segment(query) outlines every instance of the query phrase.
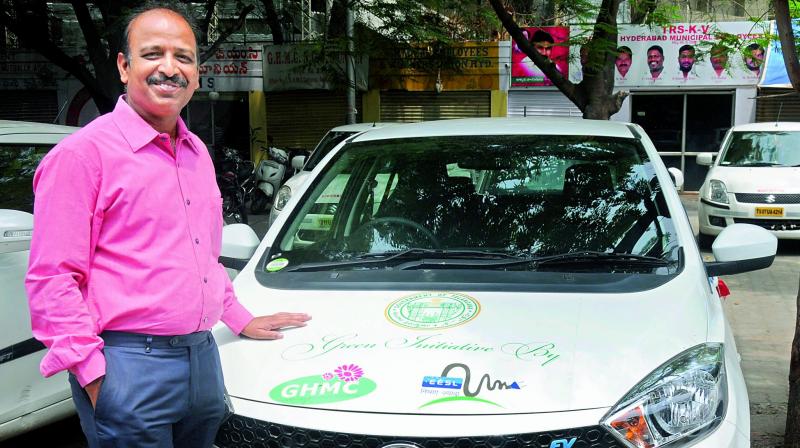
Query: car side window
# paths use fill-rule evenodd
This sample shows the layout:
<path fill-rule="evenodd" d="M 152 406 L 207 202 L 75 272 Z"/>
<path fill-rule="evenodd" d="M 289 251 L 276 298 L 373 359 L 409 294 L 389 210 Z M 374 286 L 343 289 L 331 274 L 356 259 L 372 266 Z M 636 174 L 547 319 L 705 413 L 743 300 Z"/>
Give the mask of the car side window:
<path fill-rule="evenodd" d="M 36 168 L 51 146 L 21 145 L 0 144 L 0 189 L 3 193 L 0 197 L 0 209 L 13 209 L 33 213 L 33 194 L 32 183 Z"/>

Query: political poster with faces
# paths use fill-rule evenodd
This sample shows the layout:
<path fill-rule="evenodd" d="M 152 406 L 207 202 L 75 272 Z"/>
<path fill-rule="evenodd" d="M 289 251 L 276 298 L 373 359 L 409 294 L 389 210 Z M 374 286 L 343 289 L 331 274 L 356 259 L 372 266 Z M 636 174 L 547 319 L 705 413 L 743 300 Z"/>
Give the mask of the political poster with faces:
<path fill-rule="evenodd" d="M 554 63 L 557 70 L 563 74 L 567 74 L 569 67 L 568 57 L 569 47 L 565 44 L 569 39 L 569 27 L 526 27 L 521 29 L 525 37 L 541 55 L 551 59 Z M 521 51 L 512 39 L 511 87 L 529 87 L 552 86 L 553 84 L 525 53 Z"/>
<path fill-rule="evenodd" d="M 763 36 L 769 23 L 738 22 L 679 23 L 661 27 L 652 27 L 640 25 L 619 25 L 617 54 L 614 73 L 616 87 L 668 87 L 734 85 L 755 85 L 758 81 L 764 58 L 764 49 L 752 41 Z M 570 80 L 578 83 L 582 77 L 580 47 L 574 44 L 570 49 Z M 715 44 L 719 41 L 715 35 L 721 32 L 737 35 L 744 43 L 743 51 L 729 50 Z M 573 27 L 570 34 L 574 36 L 585 35 L 585 31 L 578 27 Z"/>

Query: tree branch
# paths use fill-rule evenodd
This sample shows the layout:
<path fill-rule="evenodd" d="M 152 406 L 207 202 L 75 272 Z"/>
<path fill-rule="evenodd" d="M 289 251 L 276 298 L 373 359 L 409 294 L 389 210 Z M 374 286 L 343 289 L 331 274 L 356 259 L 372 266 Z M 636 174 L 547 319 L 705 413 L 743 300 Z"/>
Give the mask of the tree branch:
<path fill-rule="evenodd" d="M 204 17 L 200 23 L 200 31 L 202 34 L 203 41 L 200 43 L 204 45 L 208 44 L 208 34 L 211 20 L 214 12 L 215 7 L 217 0 L 207 0 L 206 5 L 206 13 Z"/>
<path fill-rule="evenodd" d="M 273 44 L 284 44 L 284 38 L 281 26 L 273 0 L 261 0 L 265 10 L 265 18 L 272 34 L 273 40 Z"/>
<path fill-rule="evenodd" d="M 506 10 L 501 0 L 488 0 L 504 27 L 516 43 L 519 49 L 523 51 L 534 63 L 562 93 L 574 103 L 581 108 L 585 101 L 576 91 L 576 85 L 571 82 L 562 74 L 556 68 L 555 64 L 548 58 L 543 57 L 524 36 L 522 31 L 511 16 Z"/>
<path fill-rule="evenodd" d="M 251 4 L 244 8 L 240 13 L 235 23 L 230 27 L 222 32 L 216 41 L 206 50 L 202 52 L 197 64 L 201 64 L 214 54 L 221 44 L 226 41 L 229 36 L 242 27 L 248 14 L 254 10 L 255 6 Z"/>
<path fill-rule="evenodd" d="M 109 57 L 102 45 L 101 40 L 93 21 L 91 15 L 85 2 L 78 0 L 72 0 L 71 3 L 72 6 L 85 40 L 89 57 L 95 67 L 99 67 Z"/>

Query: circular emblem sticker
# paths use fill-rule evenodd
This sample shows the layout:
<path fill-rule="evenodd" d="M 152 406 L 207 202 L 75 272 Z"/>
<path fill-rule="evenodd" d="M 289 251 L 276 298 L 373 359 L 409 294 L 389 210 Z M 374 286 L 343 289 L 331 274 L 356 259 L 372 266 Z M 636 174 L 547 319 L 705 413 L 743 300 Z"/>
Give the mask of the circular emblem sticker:
<path fill-rule="evenodd" d="M 423 292 L 401 298 L 391 303 L 386 309 L 385 313 L 388 320 L 392 323 L 401 327 L 413 329 L 440 329 L 454 327 L 465 323 L 475 318 L 480 311 L 480 305 L 477 300 L 466 295 L 458 293 L 444 292 Z"/>
<path fill-rule="evenodd" d="M 275 272 L 283 269 L 288 266 L 289 262 L 286 258 L 278 258 L 269 262 L 266 266 L 266 270 L 269 272 Z"/>

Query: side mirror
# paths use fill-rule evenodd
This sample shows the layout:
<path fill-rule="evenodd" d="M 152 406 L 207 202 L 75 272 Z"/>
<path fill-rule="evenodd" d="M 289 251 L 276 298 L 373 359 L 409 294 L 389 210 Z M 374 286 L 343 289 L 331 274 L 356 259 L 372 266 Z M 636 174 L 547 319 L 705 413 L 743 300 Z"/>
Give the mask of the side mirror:
<path fill-rule="evenodd" d="M 774 260 L 777 250 L 777 238 L 772 234 L 763 228 L 752 224 L 734 224 L 723 229 L 712 244 L 712 251 L 716 261 L 705 263 L 708 276 L 730 275 L 752 271 L 769 267 Z"/>
<path fill-rule="evenodd" d="M 696 156 L 696 163 L 699 165 L 705 166 L 709 166 L 713 165 L 713 160 L 714 156 L 713 153 L 701 153 Z"/>
<path fill-rule="evenodd" d="M 672 167 L 667 169 L 674 183 L 677 190 L 681 190 L 683 186 L 684 182 L 684 177 L 681 171 L 678 168 Z"/>
<path fill-rule="evenodd" d="M 21 211 L 6 209 L 0 209 L 0 254 L 29 250 L 31 242 L 33 229 L 33 215 Z"/>
<path fill-rule="evenodd" d="M 227 268 L 239 270 L 243 269 L 256 250 L 259 244 L 259 240 L 254 230 L 246 224 L 237 223 L 224 226 L 222 232 L 222 245 L 221 254 L 219 259 L 220 263 Z"/>
<path fill-rule="evenodd" d="M 291 161 L 291 165 L 294 170 L 298 170 L 298 171 L 302 169 L 305 163 L 306 157 L 302 155 L 298 155 L 298 156 L 293 157 Z"/>

